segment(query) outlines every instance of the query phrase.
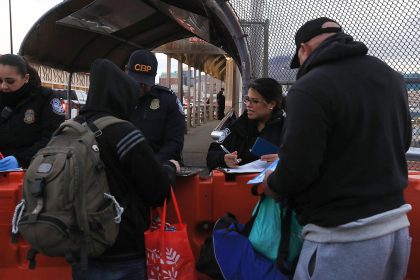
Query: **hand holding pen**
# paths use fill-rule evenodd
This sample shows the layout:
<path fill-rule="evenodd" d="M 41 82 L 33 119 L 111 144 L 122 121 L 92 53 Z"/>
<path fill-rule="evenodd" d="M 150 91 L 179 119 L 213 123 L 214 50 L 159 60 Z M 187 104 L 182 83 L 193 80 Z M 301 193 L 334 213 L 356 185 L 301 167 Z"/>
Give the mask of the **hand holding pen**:
<path fill-rule="evenodd" d="M 232 153 L 228 150 L 222 145 L 220 145 L 220 146 L 225 153 L 224 160 L 227 166 L 231 168 L 233 168 L 238 167 L 238 166 L 241 161 L 241 159 L 238 159 L 237 156 L 237 151 L 235 151 Z"/>

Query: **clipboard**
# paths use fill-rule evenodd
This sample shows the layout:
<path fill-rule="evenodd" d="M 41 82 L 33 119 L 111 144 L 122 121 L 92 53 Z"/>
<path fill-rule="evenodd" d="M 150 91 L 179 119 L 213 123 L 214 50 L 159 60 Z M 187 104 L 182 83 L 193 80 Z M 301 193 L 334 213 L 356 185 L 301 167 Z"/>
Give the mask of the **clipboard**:
<path fill-rule="evenodd" d="M 180 166 L 180 171 L 177 175 L 177 176 L 182 177 L 186 177 L 193 176 L 199 173 L 204 170 L 204 168 L 188 166 L 182 166 L 181 168 Z"/>

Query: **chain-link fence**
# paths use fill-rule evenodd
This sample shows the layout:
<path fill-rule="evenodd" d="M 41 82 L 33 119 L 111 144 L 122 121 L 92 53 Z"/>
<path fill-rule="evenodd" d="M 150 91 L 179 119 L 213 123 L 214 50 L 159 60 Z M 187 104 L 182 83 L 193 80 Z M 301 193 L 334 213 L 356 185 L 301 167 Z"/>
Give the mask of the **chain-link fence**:
<path fill-rule="evenodd" d="M 294 53 L 294 34 L 303 23 L 311 19 L 324 16 L 337 20 L 343 28 L 345 32 L 353 36 L 356 40 L 364 42 L 369 47 L 369 54 L 377 57 L 383 60 L 396 70 L 403 74 L 406 80 L 413 125 L 413 137 L 412 146 L 420 147 L 420 0 L 370 0 L 330 0 L 326 1 L 308 0 L 229 0 L 240 19 L 244 31 L 247 35 L 251 58 L 253 78 L 268 76 L 276 79 L 287 88 L 295 81 L 296 70 L 289 69 L 290 61 Z"/>

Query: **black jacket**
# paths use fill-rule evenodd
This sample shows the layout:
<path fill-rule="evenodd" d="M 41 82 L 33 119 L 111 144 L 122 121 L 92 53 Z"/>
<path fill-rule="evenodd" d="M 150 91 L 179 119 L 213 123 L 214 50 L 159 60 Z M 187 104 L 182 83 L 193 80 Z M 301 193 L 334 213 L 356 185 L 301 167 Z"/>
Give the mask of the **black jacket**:
<path fill-rule="evenodd" d="M 107 176 L 111 192 L 125 208 L 117 239 L 113 247 L 106 251 L 99 259 L 113 261 L 120 261 L 135 258 L 145 258 L 144 238 L 143 233 L 147 228 L 150 222 L 149 207 L 162 205 L 169 192 L 169 182 L 162 166 L 155 160 L 153 152 L 141 132 L 134 127 L 131 123 L 111 125 L 103 130 L 103 134 L 97 138 L 100 151 L 100 156 L 106 167 Z M 128 76 L 107 60 L 96 60 L 92 66 L 90 78 L 90 87 L 86 105 L 77 120 L 81 122 L 91 122 L 102 116 L 111 115 L 123 119 L 127 119 L 133 110 L 137 93 L 136 86 Z M 166 163 L 167 168 L 175 168 L 171 163 Z"/>
<path fill-rule="evenodd" d="M 32 158 L 38 150 L 44 147 L 50 139 L 52 134 L 64 119 L 64 111 L 61 106 L 61 102 L 50 89 L 39 87 L 35 87 L 30 84 L 25 84 L 21 89 L 13 93 L 6 93 L 0 92 L 0 112 L 3 112 L 0 118 L 0 152 L 5 156 L 12 155 L 16 157 L 22 168 L 27 168 Z M 5 107 L 12 109 L 11 113 L 7 116 Z"/>
<path fill-rule="evenodd" d="M 179 100 L 175 94 L 167 88 L 157 85 L 152 87 L 151 92 L 140 98 L 136 107 L 130 118 L 131 122 L 139 129 L 141 130 L 156 154 L 155 156 L 159 161 L 173 159 L 180 160 L 184 142 L 185 124 L 185 118 L 183 108 Z"/>
<path fill-rule="evenodd" d="M 304 63 L 298 73 L 298 79 L 289 91 L 287 98 L 287 118 L 283 142 L 279 152 L 280 161 L 274 173 L 269 177 L 268 182 L 271 189 L 281 196 L 289 196 L 293 207 L 297 212 L 301 225 L 310 223 L 327 227 L 343 224 L 396 208 L 404 204 L 403 190 L 407 184 L 407 168 L 405 153 L 410 146 L 411 136 L 411 125 L 405 84 L 402 76 L 377 58 L 366 55 L 368 49 L 363 43 L 354 41 L 351 36 L 339 32 L 322 43 Z"/>
<path fill-rule="evenodd" d="M 220 144 L 227 148 L 231 152 L 238 151 L 238 158 L 242 158 L 241 165 L 260 159 L 251 153 L 250 154 L 250 149 L 253 145 L 257 137 L 261 137 L 276 145 L 280 145 L 282 138 L 282 131 L 284 119 L 281 109 L 273 112 L 271 117 L 262 131 L 258 133 L 257 126 L 257 121 L 249 120 L 246 111 L 227 128 L 223 132 L 223 136 L 216 142 L 210 144 L 207 155 L 207 166 L 210 171 L 218 167 L 227 167 L 224 160 L 225 152 L 221 149 Z"/>

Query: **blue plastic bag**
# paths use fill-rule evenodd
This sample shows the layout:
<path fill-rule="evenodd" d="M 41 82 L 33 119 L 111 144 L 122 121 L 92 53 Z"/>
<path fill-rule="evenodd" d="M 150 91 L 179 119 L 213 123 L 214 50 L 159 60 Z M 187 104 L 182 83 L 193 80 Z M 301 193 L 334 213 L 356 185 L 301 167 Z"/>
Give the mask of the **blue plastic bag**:
<path fill-rule="evenodd" d="M 19 165 L 17 159 L 13 156 L 8 156 L 0 160 L 0 171 L 11 171 L 15 170 L 19 168 Z"/>
<path fill-rule="evenodd" d="M 222 222 L 222 223 L 217 222 L 212 236 L 214 249 L 214 254 L 224 279 L 229 280 L 262 280 L 266 279 L 275 280 L 288 280 L 290 277 L 280 272 L 275 261 L 271 261 L 254 250 L 246 235 L 240 234 L 244 226 L 235 220 L 226 227 L 226 223 Z"/>
<path fill-rule="evenodd" d="M 281 229 L 282 217 L 286 209 L 279 203 L 269 197 L 265 197 L 264 199 L 259 201 L 254 210 L 253 214 L 254 216 L 259 204 L 261 204 L 251 230 L 249 237 L 251 243 L 255 250 L 271 260 L 276 260 L 278 255 L 278 250 L 281 238 Z M 303 241 L 301 234 L 302 228 L 298 222 L 295 213 L 292 211 L 291 224 L 291 234 L 289 244 L 289 254 L 287 258 L 288 262 L 292 262 L 298 258 L 302 247 Z"/>

